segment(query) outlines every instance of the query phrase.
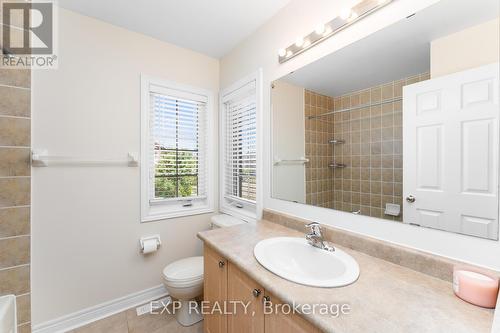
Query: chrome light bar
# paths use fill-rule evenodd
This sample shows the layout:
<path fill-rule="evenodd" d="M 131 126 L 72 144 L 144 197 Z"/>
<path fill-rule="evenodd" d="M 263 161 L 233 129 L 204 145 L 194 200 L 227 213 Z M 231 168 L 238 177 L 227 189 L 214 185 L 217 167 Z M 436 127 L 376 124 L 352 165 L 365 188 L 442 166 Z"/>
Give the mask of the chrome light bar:
<path fill-rule="evenodd" d="M 347 8 L 341 11 L 340 15 L 336 17 L 327 23 L 319 25 L 315 30 L 306 36 L 298 38 L 293 44 L 284 49 L 280 49 L 278 52 L 279 58 L 279 63 L 283 63 L 291 59 L 339 32 L 370 14 L 378 10 L 395 0 L 363 0 L 352 8 Z"/>

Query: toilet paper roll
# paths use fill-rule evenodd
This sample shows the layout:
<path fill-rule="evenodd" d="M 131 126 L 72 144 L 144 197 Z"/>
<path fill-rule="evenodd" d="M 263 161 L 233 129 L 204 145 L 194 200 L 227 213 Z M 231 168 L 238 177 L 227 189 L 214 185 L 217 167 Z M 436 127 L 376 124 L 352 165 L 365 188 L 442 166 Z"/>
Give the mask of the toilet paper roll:
<path fill-rule="evenodd" d="M 155 239 L 148 239 L 143 242 L 143 253 L 146 254 L 151 253 L 157 251 L 158 247 L 157 240 Z"/>

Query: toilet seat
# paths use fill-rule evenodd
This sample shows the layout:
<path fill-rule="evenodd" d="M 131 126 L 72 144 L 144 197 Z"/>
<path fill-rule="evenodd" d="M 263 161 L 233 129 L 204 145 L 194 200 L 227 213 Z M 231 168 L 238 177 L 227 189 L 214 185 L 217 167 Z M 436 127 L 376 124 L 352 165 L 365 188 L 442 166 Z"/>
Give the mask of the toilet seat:
<path fill-rule="evenodd" d="M 167 284 L 173 287 L 186 287 L 191 286 L 194 284 L 201 283 L 203 280 L 203 259 L 202 255 L 197 257 L 191 257 L 179 260 L 172 263 L 166 266 L 163 271 L 163 277 L 166 283 Z"/>

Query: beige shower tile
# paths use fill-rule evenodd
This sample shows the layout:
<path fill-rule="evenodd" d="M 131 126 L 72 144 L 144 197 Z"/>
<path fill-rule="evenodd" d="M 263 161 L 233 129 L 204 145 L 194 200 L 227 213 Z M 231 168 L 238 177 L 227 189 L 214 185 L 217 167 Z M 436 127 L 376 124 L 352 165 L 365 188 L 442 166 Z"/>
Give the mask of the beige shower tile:
<path fill-rule="evenodd" d="M 394 97 L 402 97 L 403 86 L 405 85 L 405 80 L 394 81 Z"/>
<path fill-rule="evenodd" d="M 17 327 L 18 329 L 17 333 L 31 333 L 31 323 L 28 323 L 20 325 Z"/>
<path fill-rule="evenodd" d="M 394 158 L 394 168 L 403 168 L 403 160 L 401 155 L 395 155 Z M 391 165 L 390 167 L 392 167 Z"/>
<path fill-rule="evenodd" d="M 388 84 L 382 86 L 381 90 L 382 100 L 386 100 L 391 99 L 394 97 L 394 87 L 392 82 Z"/>
<path fill-rule="evenodd" d="M 381 158 L 381 167 L 384 168 L 390 168 L 392 169 L 394 165 L 393 162 L 393 156 L 391 155 L 383 155 Z"/>
<path fill-rule="evenodd" d="M 381 116 L 372 116 L 371 121 L 371 129 L 378 129 L 382 127 L 382 123 L 381 120 L 382 120 Z"/>
<path fill-rule="evenodd" d="M 30 207 L 15 207 L 13 208 L 6 208 L 0 209 L 0 238 L 7 237 L 17 236 L 22 235 L 26 235 L 30 234 Z"/>
<path fill-rule="evenodd" d="M 3 281 L 0 284 L 0 294 L 11 294 L 18 295 L 28 293 L 30 288 L 30 268 L 27 264 L 27 266 L 21 266 L 0 270 L 0 281 Z"/>
<path fill-rule="evenodd" d="M 371 191 L 369 191 L 373 194 L 380 194 L 381 192 L 381 182 L 379 181 L 371 181 L 370 184 Z"/>
<path fill-rule="evenodd" d="M 0 115 L 12 116 L 23 117 L 30 117 L 30 90 L 11 87 L 0 86 Z"/>
<path fill-rule="evenodd" d="M 393 115 L 391 114 L 386 114 L 381 117 L 381 127 L 384 128 L 392 128 L 394 124 L 393 119 Z"/>
<path fill-rule="evenodd" d="M 377 208 L 371 207 L 370 210 L 370 216 L 372 217 L 381 218 L 382 216 L 382 210 L 381 208 Z"/>
<path fill-rule="evenodd" d="M 361 193 L 369 194 L 370 192 L 370 183 L 367 179 L 366 181 L 362 180 L 361 183 Z"/>
<path fill-rule="evenodd" d="M 370 89 L 372 90 L 370 91 L 371 95 L 370 102 L 372 103 L 381 101 L 381 90 L 380 86 L 378 86 Z"/>
<path fill-rule="evenodd" d="M 363 105 L 370 103 L 370 90 L 368 89 L 361 91 L 359 95 L 360 95 L 360 104 Z"/>
<path fill-rule="evenodd" d="M 378 142 L 382 141 L 382 129 L 380 128 L 375 128 L 371 130 L 370 137 L 370 142 Z"/>
<path fill-rule="evenodd" d="M 389 182 L 383 182 L 382 185 L 382 194 L 385 195 L 393 195 L 394 191 L 394 187 L 393 183 Z"/>
<path fill-rule="evenodd" d="M 28 119 L 13 118 L 3 117 L 0 116 L 0 146 L 30 146 L 30 120 Z"/>
<path fill-rule="evenodd" d="M 382 169 L 382 180 L 386 182 L 392 182 L 394 180 L 394 176 L 393 169 Z"/>
<path fill-rule="evenodd" d="M 375 155 L 371 157 L 371 159 L 370 164 L 371 168 L 375 168 L 381 170 L 379 169 L 381 166 L 382 156 L 378 155 Z"/>
<path fill-rule="evenodd" d="M 0 68 L 0 84 L 3 85 L 28 88 L 30 87 L 31 75 L 31 71 L 28 69 L 4 69 Z"/>
<path fill-rule="evenodd" d="M 402 196 L 403 188 L 402 183 L 394 183 L 394 196 Z"/>
<path fill-rule="evenodd" d="M 392 155 L 394 151 L 394 142 L 392 141 L 386 141 L 382 142 L 382 154 L 387 155 Z"/>
<path fill-rule="evenodd" d="M 380 105 L 378 105 L 370 107 L 370 115 L 372 118 L 378 116 L 380 116 L 382 113 L 382 109 Z"/>
<path fill-rule="evenodd" d="M 25 294 L 27 295 L 18 296 L 16 300 L 17 306 L 17 320 L 18 324 L 29 322 L 31 317 L 31 308 L 30 310 L 31 305 L 30 294 Z"/>
<path fill-rule="evenodd" d="M 30 148 L 0 148 L 0 177 L 23 176 L 30 176 Z"/>
<path fill-rule="evenodd" d="M 0 208 L 5 207 L 19 206 L 30 205 L 30 178 L 0 178 L 0 187 L 3 191 L 0 191 Z"/>
<path fill-rule="evenodd" d="M 377 194 L 372 194 L 370 198 L 370 206 L 373 207 L 381 207 L 382 203 L 381 199 L 381 195 Z"/>
<path fill-rule="evenodd" d="M 373 181 L 380 181 L 382 176 L 381 175 L 381 169 L 373 169 L 373 167 L 370 171 L 370 180 Z"/>
<path fill-rule="evenodd" d="M 381 142 L 371 143 L 371 154 L 374 155 L 380 155 L 382 147 Z"/>
<path fill-rule="evenodd" d="M 360 201 L 361 205 L 370 206 L 371 198 L 370 194 L 366 193 L 361 193 L 360 196 Z"/>
<path fill-rule="evenodd" d="M 393 127 L 385 127 L 387 128 L 382 128 L 381 137 L 382 141 L 389 141 L 393 140 L 394 137 L 393 132 L 394 132 Z M 392 122 L 392 118 L 391 116 L 391 120 Z M 384 123 L 384 120 L 383 121 Z"/>
<path fill-rule="evenodd" d="M 0 269 L 27 264 L 29 264 L 30 260 L 30 236 L 21 236 L 10 238 L 0 239 Z"/>
<path fill-rule="evenodd" d="M 394 181 L 397 182 L 402 182 L 403 180 L 403 169 L 394 169 Z"/>

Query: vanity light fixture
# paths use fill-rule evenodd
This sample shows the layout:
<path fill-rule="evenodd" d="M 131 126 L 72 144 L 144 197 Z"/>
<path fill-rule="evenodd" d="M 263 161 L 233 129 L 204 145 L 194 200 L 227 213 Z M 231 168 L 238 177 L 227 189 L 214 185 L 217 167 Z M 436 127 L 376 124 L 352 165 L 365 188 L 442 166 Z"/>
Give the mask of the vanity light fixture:
<path fill-rule="evenodd" d="M 303 52 L 356 22 L 368 15 L 376 11 L 395 0 L 363 0 L 351 8 L 346 8 L 341 11 L 340 15 L 325 24 L 318 25 L 313 32 L 304 37 L 300 37 L 296 39 L 295 43 L 286 48 L 278 50 L 279 63 L 283 63 L 302 53 Z"/>

